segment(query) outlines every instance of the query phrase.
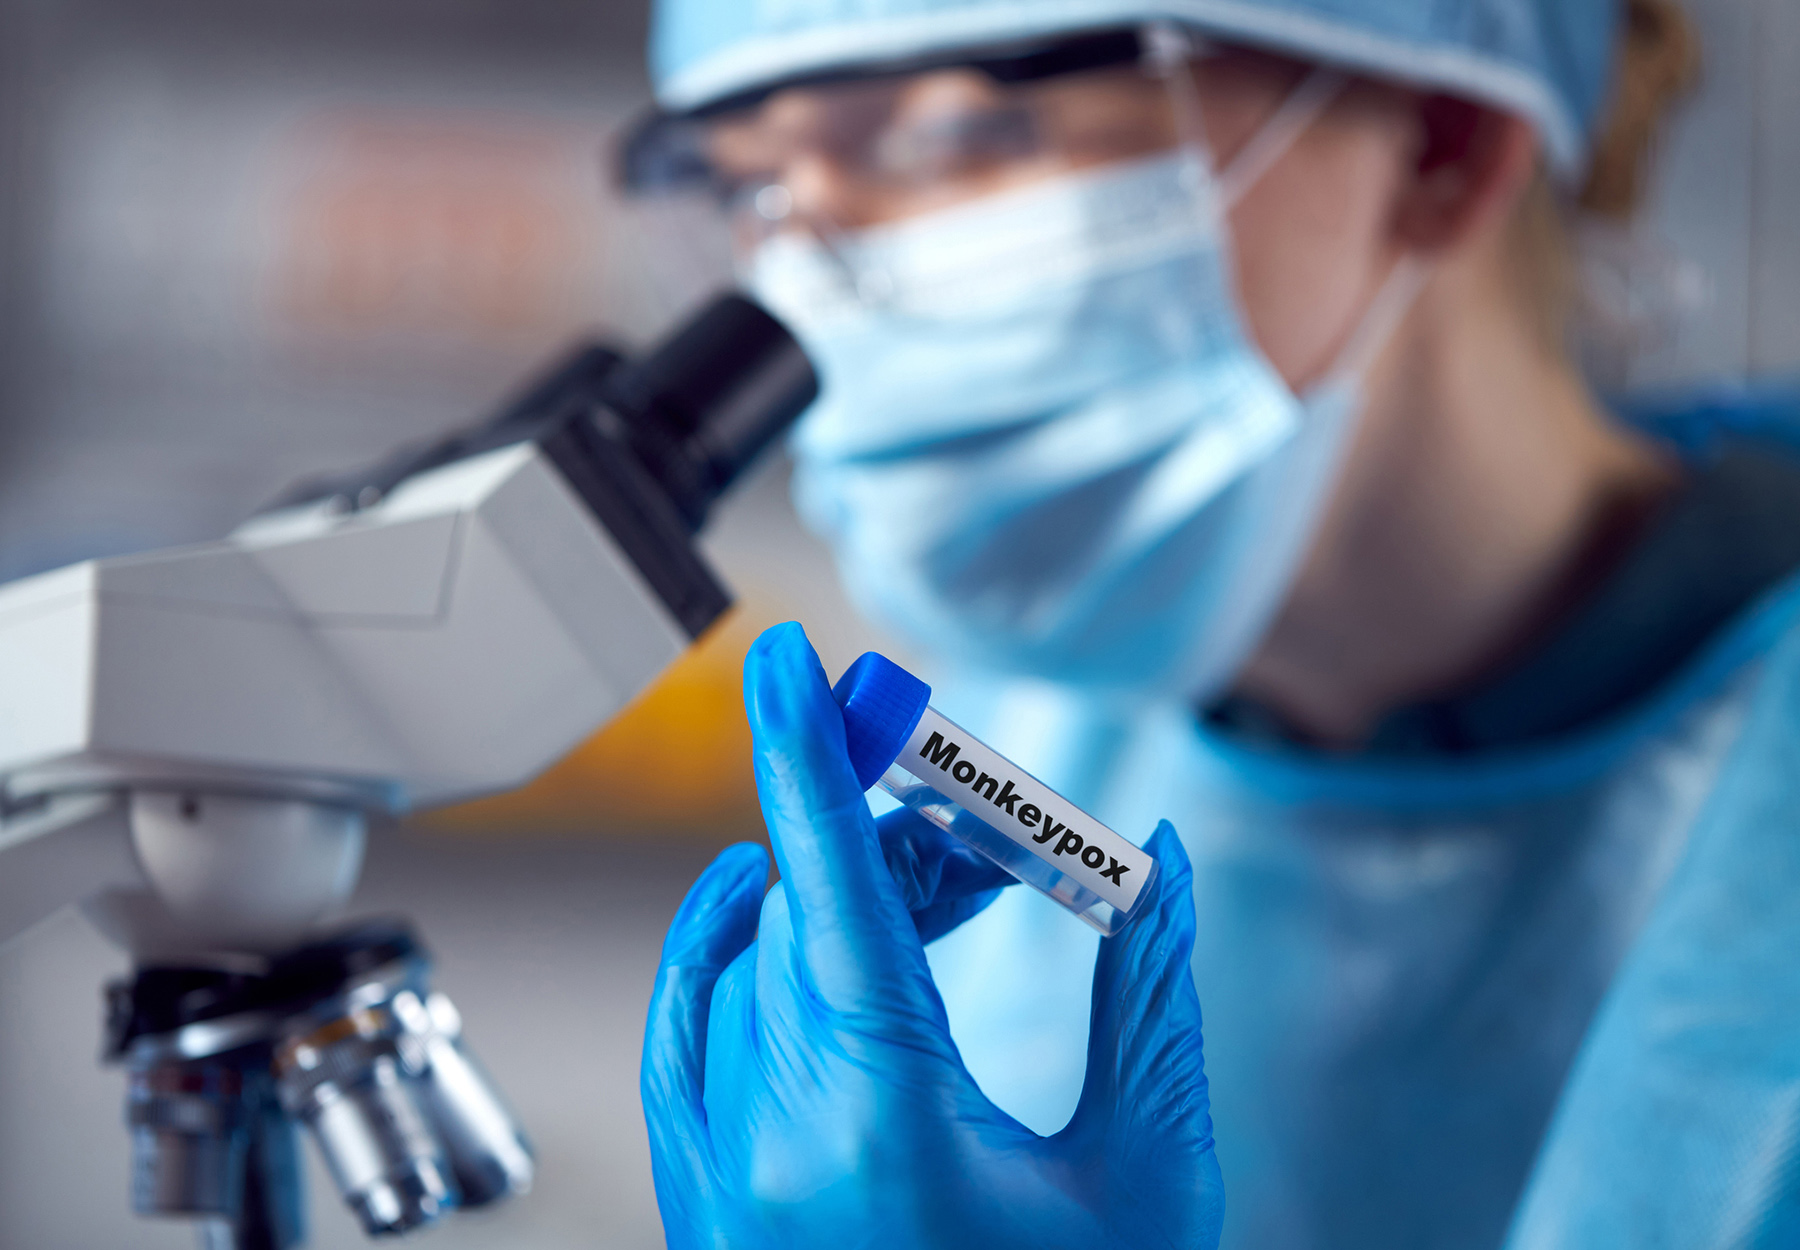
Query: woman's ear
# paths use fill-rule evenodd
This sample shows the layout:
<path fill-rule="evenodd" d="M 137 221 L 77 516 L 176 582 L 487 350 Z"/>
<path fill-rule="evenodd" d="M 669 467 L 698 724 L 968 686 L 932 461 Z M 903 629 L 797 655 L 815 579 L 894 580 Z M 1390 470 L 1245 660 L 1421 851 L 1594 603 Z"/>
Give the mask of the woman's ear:
<path fill-rule="evenodd" d="M 1539 147 L 1530 124 L 1502 112 L 1448 96 L 1424 95 L 1415 98 L 1418 137 L 1416 167 L 1398 202 L 1395 224 L 1397 241 L 1408 250 L 1427 254 L 1448 252 L 1507 216 L 1533 180 Z"/>

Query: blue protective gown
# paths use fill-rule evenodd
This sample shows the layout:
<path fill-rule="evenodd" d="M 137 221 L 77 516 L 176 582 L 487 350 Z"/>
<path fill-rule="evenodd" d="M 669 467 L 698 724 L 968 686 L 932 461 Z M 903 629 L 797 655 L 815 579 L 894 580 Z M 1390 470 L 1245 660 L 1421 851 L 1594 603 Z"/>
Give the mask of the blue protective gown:
<path fill-rule="evenodd" d="M 1198 717 L 1182 706 L 1117 713 L 1052 689 L 960 683 L 938 705 L 1129 835 L 1173 818 L 1195 863 L 1199 939 L 1194 957 L 1227 1198 L 1226 1247 L 1484 1247 L 1616 1247 L 1800 1244 L 1800 1005 L 1800 464 L 1760 450 L 1713 457 L 1697 447 L 1695 484 L 1569 625 L 1490 687 L 1458 701 L 1397 716 L 1366 755 L 1330 758 L 1261 738 L 1237 716 Z M 1040 1132 L 1066 1121 L 1080 1086 L 1094 936 L 1037 895 L 1014 891 L 931 953 L 965 1060 L 991 1097 Z M 1699 424 L 1710 432 L 1774 415 L 1737 402 Z"/>

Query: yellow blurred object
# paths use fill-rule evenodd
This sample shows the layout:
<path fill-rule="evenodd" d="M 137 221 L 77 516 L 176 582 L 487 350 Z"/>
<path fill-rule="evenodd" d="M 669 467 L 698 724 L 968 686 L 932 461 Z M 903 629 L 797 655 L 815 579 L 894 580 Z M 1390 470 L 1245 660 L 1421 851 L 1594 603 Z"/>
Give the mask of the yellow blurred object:
<path fill-rule="evenodd" d="M 428 813 L 417 822 L 426 829 L 462 832 L 692 834 L 722 840 L 762 834 L 751 763 L 751 739 L 742 699 L 742 661 L 759 631 L 741 605 L 719 622 L 651 688 L 619 717 L 530 784 L 514 792 Z"/>

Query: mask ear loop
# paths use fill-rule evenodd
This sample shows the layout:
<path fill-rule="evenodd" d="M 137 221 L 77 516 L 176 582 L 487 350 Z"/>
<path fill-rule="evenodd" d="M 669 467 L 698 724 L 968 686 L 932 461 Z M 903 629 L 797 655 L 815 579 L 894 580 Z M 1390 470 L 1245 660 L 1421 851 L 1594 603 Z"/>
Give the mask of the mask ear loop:
<path fill-rule="evenodd" d="M 1174 102 L 1176 128 L 1180 146 L 1198 155 L 1212 174 L 1223 206 L 1228 208 L 1245 196 L 1315 123 L 1351 82 L 1349 74 L 1327 67 L 1314 68 L 1288 96 L 1225 169 L 1217 168 L 1205 133 L 1203 108 L 1195 79 L 1194 60 L 1205 53 L 1208 43 L 1178 25 L 1159 21 L 1141 30 L 1146 71 L 1167 81 Z"/>
<path fill-rule="evenodd" d="M 1428 284 L 1434 269 L 1433 264 L 1410 252 L 1398 258 L 1346 343 L 1321 380 L 1312 389 L 1312 394 L 1322 394 L 1336 390 L 1358 388 L 1371 371 Z"/>
<path fill-rule="evenodd" d="M 1313 71 L 1293 90 L 1276 111 L 1218 177 L 1222 196 L 1227 205 L 1235 204 L 1252 189 L 1316 122 L 1349 85 L 1349 76 L 1337 70 L 1322 68 Z"/>
<path fill-rule="evenodd" d="M 1351 75 L 1321 66 L 1301 81 L 1226 168 L 1212 175 L 1222 206 L 1227 208 L 1242 199 L 1297 142 L 1351 83 Z M 1408 253 L 1397 261 L 1353 333 L 1314 392 L 1319 393 L 1342 386 L 1355 386 L 1369 372 L 1430 279 L 1432 264 Z M 1206 43 L 1177 25 L 1156 22 L 1142 29 L 1146 69 L 1168 81 L 1177 112 L 1176 123 L 1182 147 L 1194 152 L 1212 169 L 1192 61 L 1205 52 Z"/>

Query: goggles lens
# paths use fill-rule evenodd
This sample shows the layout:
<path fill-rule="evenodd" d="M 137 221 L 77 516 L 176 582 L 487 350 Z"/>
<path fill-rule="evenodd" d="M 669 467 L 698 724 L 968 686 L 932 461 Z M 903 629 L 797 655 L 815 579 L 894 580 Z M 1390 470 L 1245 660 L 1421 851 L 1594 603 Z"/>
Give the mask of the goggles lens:
<path fill-rule="evenodd" d="M 729 218 L 738 247 L 752 246 L 770 233 L 799 228 L 822 233 L 853 231 L 934 211 L 1066 172 L 1163 150 L 1179 142 L 1166 81 L 1127 66 L 1022 85 L 999 84 L 972 70 L 944 69 L 904 79 L 795 89 L 778 93 L 747 114 L 722 117 L 707 124 L 703 145 L 715 192 Z"/>

